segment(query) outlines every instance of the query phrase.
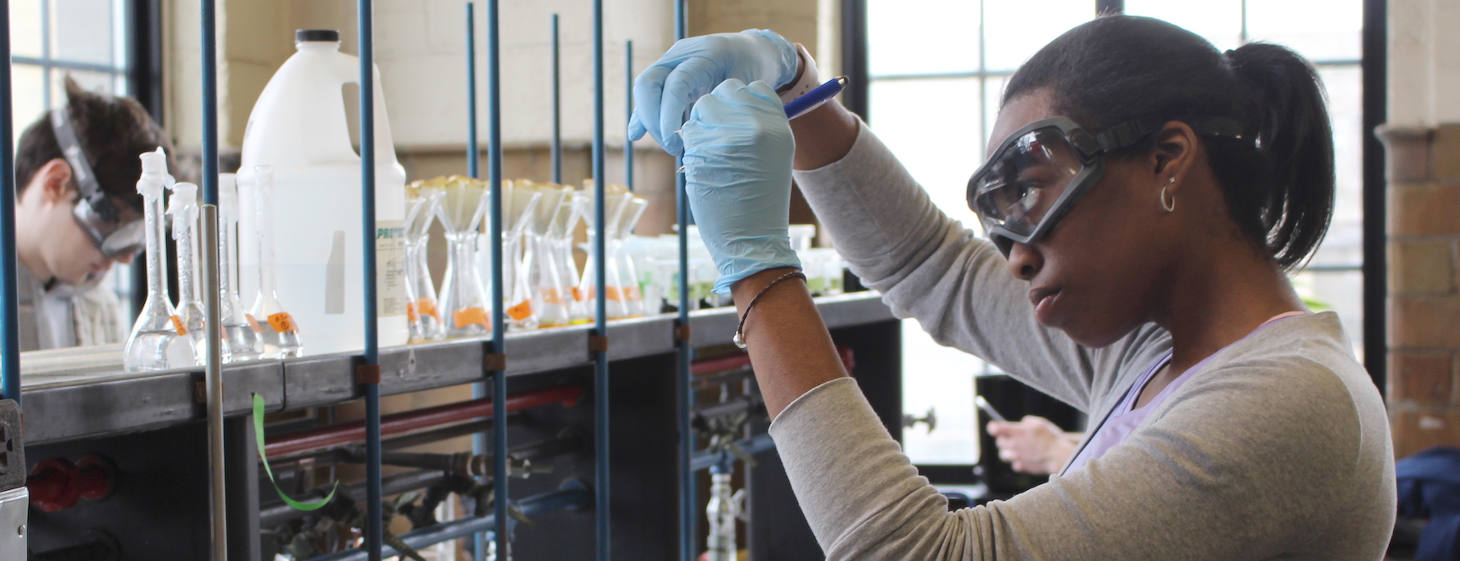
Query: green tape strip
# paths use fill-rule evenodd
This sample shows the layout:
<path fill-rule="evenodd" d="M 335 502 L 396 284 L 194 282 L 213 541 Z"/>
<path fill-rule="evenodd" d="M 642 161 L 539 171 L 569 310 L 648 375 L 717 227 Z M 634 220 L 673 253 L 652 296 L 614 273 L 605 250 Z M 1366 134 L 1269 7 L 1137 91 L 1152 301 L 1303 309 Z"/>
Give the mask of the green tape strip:
<path fill-rule="evenodd" d="M 292 508 L 301 511 L 313 511 L 323 507 L 332 500 L 338 488 L 339 480 L 335 481 L 331 490 L 327 496 L 315 501 L 305 502 L 298 501 L 288 496 L 278 485 L 267 458 L 265 451 L 264 422 L 264 399 L 256 393 L 253 396 L 253 418 L 258 456 L 262 461 L 265 470 L 279 497 Z"/>

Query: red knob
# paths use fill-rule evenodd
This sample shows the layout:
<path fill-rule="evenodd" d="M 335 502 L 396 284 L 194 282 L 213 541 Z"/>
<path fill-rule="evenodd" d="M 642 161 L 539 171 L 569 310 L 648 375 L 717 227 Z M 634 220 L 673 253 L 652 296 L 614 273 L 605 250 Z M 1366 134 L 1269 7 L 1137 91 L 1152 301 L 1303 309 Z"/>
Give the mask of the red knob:
<path fill-rule="evenodd" d="M 74 480 L 74 484 L 78 489 L 79 497 L 91 501 L 100 500 L 110 496 L 114 488 L 113 468 L 110 462 L 96 454 L 88 454 L 76 462 L 78 472 Z"/>
<path fill-rule="evenodd" d="M 75 506 L 80 496 L 79 489 L 72 483 L 78 470 L 67 458 L 53 458 L 36 464 L 27 482 L 31 503 L 44 512 L 54 512 Z"/>

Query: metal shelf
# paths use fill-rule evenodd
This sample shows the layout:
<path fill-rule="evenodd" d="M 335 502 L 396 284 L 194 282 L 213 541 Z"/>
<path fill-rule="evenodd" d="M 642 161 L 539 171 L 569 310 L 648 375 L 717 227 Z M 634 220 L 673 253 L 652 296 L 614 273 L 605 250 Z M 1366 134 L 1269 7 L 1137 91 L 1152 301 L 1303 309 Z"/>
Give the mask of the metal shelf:
<path fill-rule="evenodd" d="M 25 405 L 25 442 L 30 445 L 154 429 L 206 419 L 202 398 L 202 369 L 142 374 L 123 373 L 119 362 L 107 368 L 88 365 L 74 373 L 61 369 L 22 376 Z M 250 410 L 252 393 L 262 395 L 270 412 L 333 404 L 363 397 L 361 387 L 354 383 L 354 366 L 362 360 L 359 354 L 338 354 L 226 365 L 224 403 L 226 416 L 244 415 Z M 382 395 L 397 394 L 483 381 L 483 360 L 489 337 L 384 348 L 380 353 Z M 592 324 L 506 334 L 507 375 L 514 376 L 592 365 L 587 343 Z M 615 321 L 608 324 L 609 358 L 614 361 L 675 352 L 673 336 L 674 314 Z M 817 305 L 829 329 L 890 320 L 893 316 L 876 293 L 865 292 L 817 299 Z M 731 307 L 691 312 L 692 346 L 703 347 L 727 344 L 738 320 Z"/>

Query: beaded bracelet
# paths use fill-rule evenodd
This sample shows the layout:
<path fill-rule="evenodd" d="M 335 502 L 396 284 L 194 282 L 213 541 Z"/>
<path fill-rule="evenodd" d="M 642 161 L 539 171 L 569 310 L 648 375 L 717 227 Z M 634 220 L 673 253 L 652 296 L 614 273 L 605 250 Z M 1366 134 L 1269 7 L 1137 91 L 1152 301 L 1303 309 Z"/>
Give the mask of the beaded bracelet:
<path fill-rule="evenodd" d="M 760 298 L 776 285 L 791 278 L 799 278 L 803 281 L 806 281 L 806 276 L 799 270 L 786 273 L 777 278 L 759 291 L 752 299 L 741 316 L 734 335 L 731 341 L 739 348 L 744 350 L 747 346 L 744 339 L 743 330 L 745 322 L 753 308 Z"/>

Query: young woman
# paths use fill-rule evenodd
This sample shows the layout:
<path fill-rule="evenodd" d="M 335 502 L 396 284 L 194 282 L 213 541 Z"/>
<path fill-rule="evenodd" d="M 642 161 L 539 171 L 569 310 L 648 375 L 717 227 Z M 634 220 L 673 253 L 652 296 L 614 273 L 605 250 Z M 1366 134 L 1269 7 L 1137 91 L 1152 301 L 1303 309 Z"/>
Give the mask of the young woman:
<path fill-rule="evenodd" d="M 683 151 L 692 210 L 728 289 L 745 317 L 743 332 L 773 423 L 771 430 L 799 503 L 829 559 L 1217 559 L 1374 560 L 1382 558 L 1395 516 L 1394 460 L 1381 396 L 1350 350 L 1335 314 L 1306 312 L 1283 272 L 1303 262 L 1325 235 L 1333 200 L 1332 138 L 1320 85 L 1310 64 L 1285 48 L 1257 43 L 1224 53 L 1186 30 L 1152 19 L 1118 16 L 1096 19 L 1061 35 L 1022 66 L 1009 81 L 985 160 L 965 188 L 992 241 L 983 240 L 939 212 L 877 137 L 844 108 L 830 103 L 788 125 L 775 86 L 792 96 L 817 78 L 808 58 L 774 33 L 756 31 L 683 40 L 640 77 L 635 87 L 637 123 L 671 151 Z M 837 361 L 829 338 L 795 270 L 785 231 L 792 163 L 796 180 L 854 271 L 900 315 L 916 317 L 938 340 L 987 358 L 1031 385 L 1087 411 L 1091 432 L 1060 475 L 1012 500 L 955 512 L 907 461 Z"/>

